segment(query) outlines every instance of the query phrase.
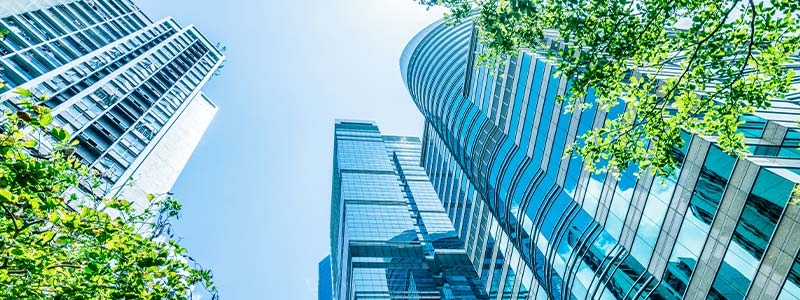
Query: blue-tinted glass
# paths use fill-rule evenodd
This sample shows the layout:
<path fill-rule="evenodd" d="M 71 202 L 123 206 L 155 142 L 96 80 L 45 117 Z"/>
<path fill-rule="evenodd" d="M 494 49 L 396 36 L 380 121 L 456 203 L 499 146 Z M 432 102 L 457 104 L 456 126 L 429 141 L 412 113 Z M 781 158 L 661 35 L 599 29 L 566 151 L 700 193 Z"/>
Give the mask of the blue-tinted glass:
<path fill-rule="evenodd" d="M 695 266 L 705 240 L 708 234 L 711 223 L 715 215 L 735 162 L 735 159 L 722 152 L 717 146 L 712 146 L 702 168 L 692 197 L 690 201 L 689 208 L 679 234 L 668 264 L 666 277 L 670 279 L 665 281 L 669 288 L 677 295 L 682 295 L 685 291 L 686 286 Z"/>
<path fill-rule="evenodd" d="M 739 299 L 744 297 L 751 282 L 762 257 L 783 210 L 786 205 L 794 187 L 793 183 L 767 170 L 762 169 L 759 173 L 752 190 L 748 197 L 743 211 L 726 254 L 719 272 L 714 282 L 712 291 L 718 293 L 720 299 Z"/>
<path fill-rule="evenodd" d="M 538 114 L 537 107 L 539 100 L 539 94 L 544 73 L 545 63 L 538 59 L 537 59 L 534 65 L 535 68 L 533 81 L 531 84 L 531 88 L 529 94 L 529 99 L 523 126 L 521 141 L 521 147 L 525 152 L 529 152 L 528 148 L 530 144 L 530 139 L 533 132 L 533 124 L 535 116 Z"/>
<path fill-rule="evenodd" d="M 779 300 L 796 300 L 800 299 L 800 253 L 795 257 L 785 283 L 783 287 L 779 296 Z"/>
<path fill-rule="evenodd" d="M 520 75 L 516 82 L 518 82 L 514 102 L 513 108 L 512 115 L 510 122 L 509 138 L 512 139 L 516 136 L 517 130 L 519 126 L 520 120 L 519 120 L 522 109 L 521 108 L 525 94 L 525 90 L 530 69 L 530 61 L 531 59 L 529 54 L 523 54 L 522 61 L 520 69 Z"/>

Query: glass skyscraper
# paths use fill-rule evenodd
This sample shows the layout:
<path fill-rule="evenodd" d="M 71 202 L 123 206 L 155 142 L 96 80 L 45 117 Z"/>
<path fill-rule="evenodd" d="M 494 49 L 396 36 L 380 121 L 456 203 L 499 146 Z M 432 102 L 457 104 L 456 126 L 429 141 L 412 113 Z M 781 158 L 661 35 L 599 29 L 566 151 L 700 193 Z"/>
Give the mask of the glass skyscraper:
<path fill-rule="evenodd" d="M 11 111 L 20 109 L 13 90 L 18 87 L 29 89 L 37 95 L 46 95 L 48 99 L 38 104 L 51 108 L 55 117 L 53 123 L 66 129 L 80 142 L 76 154 L 83 162 L 99 171 L 104 181 L 102 191 L 93 191 L 99 194 L 123 195 L 130 199 L 144 199 L 147 193 L 164 193 L 168 192 L 217 111 L 217 106 L 200 91 L 224 59 L 224 55 L 193 26 L 183 27 L 170 18 L 153 22 L 130 0 L 38 0 L 34 1 L 0 1 L 0 27 L 10 31 L 0 43 L 0 76 L 7 84 L 0 92 L 0 106 Z"/>
<path fill-rule="evenodd" d="M 318 284 L 317 286 L 318 300 L 333 300 L 332 289 L 331 260 L 330 254 L 329 255 L 319 262 L 318 267 Z"/>
<path fill-rule="evenodd" d="M 740 160 L 723 153 L 712 137 L 683 135 L 685 146 L 673 150 L 681 165 L 670 178 L 653 178 L 647 171 L 637 178 L 635 166 L 622 173 L 620 178 L 583 171 L 581 159 L 562 159 L 565 148 L 579 135 L 624 111 L 623 105 L 606 112 L 594 109 L 566 112 L 555 96 L 565 94 L 570 80 L 556 76 L 555 68 L 535 51 L 523 51 L 507 60 L 501 69 L 476 68 L 473 53 L 480 50 L 471 21 L 448 27 L 440 21 L 426 28 L 409 43 L 401 59 L 401 73 L 411 95 L 426 120 L 420 161 L 437 195 L 488 295 L 496 299 L 800 299 L 800 230 L 798 206 L 787 204 L 795 184 L 800 182 L 800 153 L 797 149 L 800 136 L 796 123 L 800 93 L 795 92 L 786 99 L 773 101 L 772 108 L 745 117 L 741 130 L 753 155 Z M 585 101 L 592 104 L 594 96 L 590 90 Z"/>
<path fill-rule="evenodd" d="M 418 137 L 382 136 L 375 123 L 360 121 L 337 121 L 335 127 L 331 221 L 331 258 L 334 299 L 490 299 L 473 268 L 461 241 L 426 174 L 420 165 L 422 145 Z"/>

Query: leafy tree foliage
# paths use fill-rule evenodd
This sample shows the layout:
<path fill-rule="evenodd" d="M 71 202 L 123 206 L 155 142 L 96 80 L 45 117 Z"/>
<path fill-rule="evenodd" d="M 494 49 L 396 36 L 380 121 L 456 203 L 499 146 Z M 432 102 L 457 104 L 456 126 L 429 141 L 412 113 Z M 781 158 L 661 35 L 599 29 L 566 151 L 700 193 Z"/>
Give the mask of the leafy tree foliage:
<path fill-rule="evenodd" d="M 18 88 L 20 112 L 6 111 L 4 124 L 0 136 L 0 299 L 191 299 L 193 287 L 198 286 L 206 288 L 214 299 L 218 298 L 210 270 L 204 269 L 195 262 L 172 236 L 170 221 L 177 217 L 181 204 L 169 195 L 148 195 L 144 209 L 136 209 L 130 201 L 114 197 L 99 197 L 89 193 L 80 192 L 79 185 L 90 191 L 100 187 L 99 175 L 83 164 L 73 154 L 77 142 L 72 140 L 68 132 L 50 124 L 53 118 L 48 108 L 34 104 L 47 98 Z"/>
<path fill-rule="evenodd" d="M 603 126 L 584 133 L 568 151 L 583 156 L 587 169 L 596 172 L 617 172 L 637 163 L 642 170 L 649 168 L 658 175 L 671 174 L 677 161 L 669 152 L 682 144 L 680 130 L 707 136 L 716 136 L 719 146 L 731 155 L 747 155 L 744 135 L 736 131 L 742 116 L 770 106 L 770 100 L 784 97 L 790 90 L 794 72 L 789 64 L 793 63 L 800 48 L 800 1 L 794 0 L 443 0 L 420 0 L 423 4 L 448 6 L 453 22 L 472 16 L 483 46 L 478 61 L 491 66 L 506 56 L 517 55 L 520 49 L 532 49 L 553 62 L 561 74 L 572 81 L 566 96 L 561 98 L 569 109 L 585 109 L 594 105 L 607 112 L 614 106 L 625 105 L 625 112 L 616 118 L 609 118 Z M 598 97 L 593 105 L 584 99 L 590 89 Z"/>

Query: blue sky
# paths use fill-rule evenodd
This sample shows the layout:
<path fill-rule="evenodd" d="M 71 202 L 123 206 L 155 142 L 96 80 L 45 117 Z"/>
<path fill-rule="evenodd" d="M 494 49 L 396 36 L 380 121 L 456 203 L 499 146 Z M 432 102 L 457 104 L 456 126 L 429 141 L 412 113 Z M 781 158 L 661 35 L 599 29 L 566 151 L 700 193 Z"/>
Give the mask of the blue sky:
<path fill-rule="evenodd" d="M 414 34 L 443 15 L 441 10 L 428 11 L 411 0 L 227 0 L 134 0 L 154 21 L 171 15 L 182 25 L 194 24 L 212 40 L 226 45 L 228 60 L 221 76 L 212 79 L 204 90 L 221 108 L 173 190 L 184 203 L 183 216 L 176 227 L 193 256 L 213 270 L 223 299 L 316 299 L 317 264 L 329 251 L 329 217 L 332 158 L 333 123 L 336 118 L 377 120 L 384 134 L 421 135 L 422 118 L 408 95 L 399 73 L 399 57 L 404 46 Z"/>

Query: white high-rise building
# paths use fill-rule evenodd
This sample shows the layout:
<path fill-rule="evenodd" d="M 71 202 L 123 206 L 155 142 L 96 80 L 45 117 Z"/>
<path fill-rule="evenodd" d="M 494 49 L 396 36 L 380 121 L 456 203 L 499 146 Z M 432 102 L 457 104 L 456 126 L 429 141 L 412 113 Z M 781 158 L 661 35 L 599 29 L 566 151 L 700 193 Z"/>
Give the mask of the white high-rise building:
<path fill-rule="evenodd" d="M 0 105 L 2 109 L 19 110 L 13 90 L 19 86 L 49 97 L 39 104 L 51 108 L 55 117 L 53 123 L 66 129 L 80 142 L 75 155 L 104 175 L 105 193 L 119 194 L 122 186 L 127 186 L 122 193 L 130 199 L 143 199 L 146 193 L 165 193 L 169 191 L 217 111 L 217 106 L 201 92 L 201 88 L 211 77 L 224 60 L 224 55 L 192 25 L 182 27 L 171 18 L 153 22 L 134 4 L 129 0 L 34 1 L 0 0 L 0 28 L 8 29 L 8 35 L 0 43 L 0 78 L 8 84 L 0 90 Z"/>

